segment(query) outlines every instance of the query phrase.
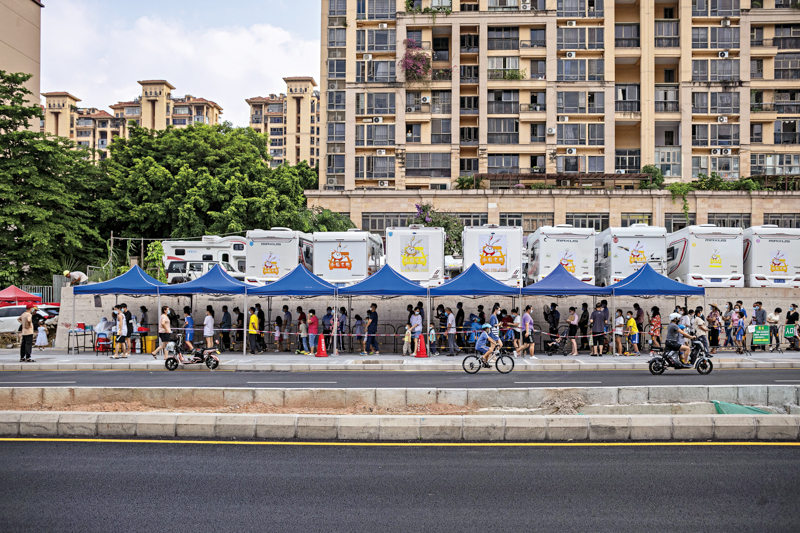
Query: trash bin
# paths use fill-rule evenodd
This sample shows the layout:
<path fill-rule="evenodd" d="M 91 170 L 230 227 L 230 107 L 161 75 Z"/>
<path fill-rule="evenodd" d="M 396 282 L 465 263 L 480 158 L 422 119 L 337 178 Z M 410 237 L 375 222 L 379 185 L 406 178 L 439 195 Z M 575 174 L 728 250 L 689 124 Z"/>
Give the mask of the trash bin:
<path fill-rule="evenodd" d="M 145 346 L 145 350 L 149 353 L 151 353 L 156 349 L 157 345 L 157 337 L 155 336 L 146 336 L 145 338 L 144 336 Z"/>

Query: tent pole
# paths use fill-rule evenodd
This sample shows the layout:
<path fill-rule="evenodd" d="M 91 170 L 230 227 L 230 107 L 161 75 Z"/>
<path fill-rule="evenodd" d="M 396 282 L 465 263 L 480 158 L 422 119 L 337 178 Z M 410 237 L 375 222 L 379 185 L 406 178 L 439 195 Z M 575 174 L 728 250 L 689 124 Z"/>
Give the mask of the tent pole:
<path fill-rule="evenodd" d="M 74 292 L 75 288 L 73 285 L 72 292 L 73 292 L 72 297 L 72 329 L 75 329 L 76 325 L 76 304 L 75 299 L 76 297 Z"/>
<path fill-rule="evenodd" d="M 333 355 L 338 357 L 337 329 L 338 331 L 338 320 L 334 320 L 331 325 L 333 332 Z M 338 292 L 336 289 L 334 292 L 334 310 L 333 314 L 335 319 L 338 311 L 337 307 L 338 301 Z"/>
<path fill-rule="evenodd" d="M 612 357 L 615 352 L 616 348 L 616 334 L 615 330 L 616 326 L 616 297 L 615 292 L 616 291 L 612 290 L 612 312 L 609 317 L 609 330 L 611 331 L 610 348 L 612 355 Z M 600 350 L 602 356 L 602 346 Z M 623 330 L 624 332 L 624 325 Z"/>
<path fill-rule="evenodd" d="M 244 313 L 245 319 L 243 325 L 242 337 L 243 341 L 243 346 L 242 348 L 243 352 L 243 356 L 247 356 L 247 344 L 249 333 L 249 318 L 248 314 L 249 312 L 247 294 L 247 288 L 245 288 L 244 301 Z"/>
<path fill-rule="evenodd" d="M 427 316 L 429 323 L 433 323 L 433 319 L 431 313 L 431 308 L 433 304 L 433 301 L 430 295 L 430 288 L 427 288 L 427 303 L 428 305 Z M 422 342 L 426 343 L 425 338 L 426 340 L 427 325 L 423 324 L 422 331 Z M 431 357 L 431 354 L 426 354 L 430 357 Z M 419 345 L 418 347 L 419 351 Z"/>
<path fill-rule="evenodd" d="M 271 309 L 272 297 L 268 295 L 268 305 L 267 322 L 267 326 L 271 331 L 272 326 L 271 313 Z M 269 333 L 265 339 L 265 347 L 267 342 L 269 338 Z M 276 349 L 278 348 L 276 345 Z"/>
<path fill-rule="evenodd" d="M 353 297 L 348 296 L 347 299 L 348 305 L 347 303 L 348 317 L 348 329 L 352 335 L 352 307 L 351 298 Z M 353 337 L 351 335 L 350 340 L 351 338 L 351 349 L 353 340 L 352 342 Z"/>

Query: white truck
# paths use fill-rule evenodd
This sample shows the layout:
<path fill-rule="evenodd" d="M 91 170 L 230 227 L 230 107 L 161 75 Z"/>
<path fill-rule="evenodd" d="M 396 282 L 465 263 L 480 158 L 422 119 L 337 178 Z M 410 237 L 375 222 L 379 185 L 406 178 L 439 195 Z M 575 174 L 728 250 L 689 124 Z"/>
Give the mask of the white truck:
<path fill-rule="evenodd" d="M 785 287 L 800 288 L 800 229 L 790 228 L 782 228 L 775 225 L 764 225 L 745 228 L 743 234 L 745 287 Z"/>
<path fill-rule="evenodd" d="M 311 271 L 313 267 L 313 238 L 311 234 L 280 227 L 274 227 L 269 230 L 256 229 L 248 231 L 246 235 L 248 241 L 245 280 L 249 283 L 258 284 L 275 281 L 292 271 L 298 264 L 302 264 Z"/>
<path fill-rule="evenodd" d="M 712 224 L 690 225 L 667 236 L 667 277 L 688 285 L 700 287 L 744 287 L 743 250 L 743 229 L 735 227 L 719 227 Z"/>
<path fill-rule="evenodd" d="M 170 240 L 162 241 L 162 247 L 164 251 L 164 262 L 167 267 L 171 261 L 209 261 L 230 263 L 241 273 L 245 273 L 246 253 L 246 237 L 232 236 L 222 237 L 214 235 L 207 235 L 198 240 Z"/>
<path fill-rule="evenodd" d="M 419 283 L 424 287 L 434 287 L 442 284 L 445 279 L 445 264 L 444 245 L 446 237 L 444 229 L 440 227 L 427 227 L 420 225 L 414 225 L 407 227 L 390 227 L 386 229 L 386 263 L 396 271 L 408 279 Z"/>
<path fill-rule="evenodd" d="M 663 275 L 666 271 L 666 228 L 641 224 L 633 224 L 627 227 L 610 227 L 598 234 L 595 239 L 595 265 L 596 285 L 601 286 L 608 286 L 620 281 L 633 274 L 645 264 L 649 264 L 657 272 Z"/>
<path fill-rule="evenodd" d="M 535 283 L 541 280 L 560 264 L 577 279 L 593 285 L 595 281 L 594 262 L 594 246 L 596 231 L 592 228 L 576 228 L 568 224 L 559 224 L 555 226 L 542 226 L 528 236 L 526 253 L 528 257 L 528 283 Z"/>
<path fill-rule="evenodd" d="M 314 232 L 313 237 L 314 252 L 313 257 L 313 273 L 323 279 L 338 286 L 347 286 L 362 280 L 378 271 L 384 260 L 383 243 L 380 237 L 369 232 L 356 229 L 351 229 L 345 232 Z"/>
<path fill-rule="evenodd" d="M 476 264 L 483 271 L 500 282 L 512 287 L 521 287 L 523 280 L 522 260 L 523 254 L 523 231 L 521 227 L 511 226 L 500 226 L 492 224 L 486 224 L 482 226 L 467 226 L 462 230 L 463 270 L 466 271 L 472 264 Z"/>

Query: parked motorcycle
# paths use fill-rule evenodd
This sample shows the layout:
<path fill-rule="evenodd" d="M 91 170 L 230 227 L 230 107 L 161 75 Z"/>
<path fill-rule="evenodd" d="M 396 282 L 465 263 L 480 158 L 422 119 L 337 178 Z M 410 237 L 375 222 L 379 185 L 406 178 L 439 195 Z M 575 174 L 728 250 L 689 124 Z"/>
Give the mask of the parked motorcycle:
<path fill-rule="evenodd" d="M 190 352 L 185 351 L 184 346 L 183 335 L 178 334 L 177 341 L 167 343 L 166 350 L 168 356 L 165 361 L 165 367 L 170 371 L 176 370 L 180 364 L 186 365 L 203 363 L 211 370 L 216 369 L 219 365 L 219 341 L 216 341 L 215 347 L 211 348 L 197 348 Z"/>
<path fill-rule="evenodd" d="M 679 370 L 694 368 L 702 375 L 707 375 L 713 370 L 712 355 L 708 353 L 703 343 L 698 339 L 693 339 L 691 345 L 691 349 L 689 359 L 691 367 L 684 367 L 679 358 L 680 352 L 677 350 L 664 350 L 661 355 L 655 357 L 649 361 L 649 371 L 654 375 L 660 375 L 668 368 Z"/>

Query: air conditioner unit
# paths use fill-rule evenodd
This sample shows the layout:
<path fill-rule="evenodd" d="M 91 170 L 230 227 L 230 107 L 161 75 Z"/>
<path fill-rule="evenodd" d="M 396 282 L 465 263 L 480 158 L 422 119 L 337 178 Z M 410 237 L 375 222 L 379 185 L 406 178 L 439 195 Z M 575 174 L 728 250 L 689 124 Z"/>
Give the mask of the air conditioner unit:
<path fill-rule="evenodd" d="M 547 128 L 547 135 L 555 135 L 556 131 L 556 128 L 550 127 L 551 128 Z"/>
<path fill-rule="evenodd" d="M 721 116 L 717 117 L 717 122 L 720 123 L 726 123 L 728 122 L 728 118 L 725 116 Z"/>
<path fill-rule="evenodd" d="M 333 83 L 329 83 L 329 90 L 336 90 L 338 87 L 337 83 L 335 82 Z"/>
<path fill-rule="evenodd" d="M 721 22 L 721 25 L 725 27 L 729 27 L 731 25 L 731 21 L 727 19 L 723 19 Z"/>
<path fill-rule="evenodd" d="M 577 149 L 573 148 L 567 148 L 566 150 L 566 154 L 569 155 L 576 155 L 577 153 Z"/>
<path fill-rule="evenodd" d="M 379 181 L 378 183 L 379 187 L 389 187 L 389 181 Z"/>
<path fill-rule="evenodd" d="M 563 186 L 567 187 L 571 185 L 571 184 L 570 180 L 560 180 L 560 185 Z"/>
<path fill-rule="evenodd" d="M 371 118 L 362 118 L 362 123 L 372 123 L 373 121 L 373 119 Z"/>
<path fill-rule="evenodd" d="M 372 54 L 363 54 L 363 60 L 367 61 L 371 61 L 372 59 Z"/>
<path fill-rule="evenodd" d="M 727 51 L 721 51 L 723 52 L 719 52 L 718 55 L 719 58 L 728 58 L 729 54 Z"/>
<path fill-rule="evenodd" d="M 337 179 L 335 178 L 327 178 L 327 184 L 330 185 L 337 185 Z"/>
<path fill-rule="evenodd" d="M 625 170 L 620 169 L 616 169 L 618 170 L 615 170 L 615 174 L 624 174 L 626 173 Z"/>
<path fill-rule="evenodd" d="M 524 3 L 524 0 L 523 1 L 523 2 L 520 6 L 520 10 L 523 11 L 531 11 L 531 5 L 528 3 Z"/>
<path fill-rule="evenodd" d="M 381 23 L 378 25 L 378 29 L 388 29 L 388 24 L 386 23 Z"/>
<path fill-rule="evenodd" d="M 566 55 L 567 58 L 574 58 L 576 57 L 576 53 L 574 52 L 567 52 Z"/>
<path fill-rule="evenodd" d="M 385 156 L 386 154 L 386 150 L 384 149 L 377 149 L 376 151 L 376 155 L 379 156 Z"/>
<path fill-rule="evenodd" d="M 557 122 L 569 122 L 569 117 L 567 116 L 558 116 Z"/>
<path fill-rule="evenodd" d="M 730 155 L 731 153 L 731 149 L 725 148 L 726 149 L 722 149 L 722 154 L 725 155 Z"/>
<path fill-rule="evenodd" d="M 711 151 L 712 155 L 719 155 L 720 153 L 720 149 L 712 149 Z"/>
<path fill-rule="evenodd" d="M 566 22 L 566 26 L 569 27 L 575 27 L 577 24 L 577 22 L 573 20 L 570 20 Z"/>
<path fill-rule="evenodd" d="M 430 97 L 426 96 L 422 96 L 424 97 L 421 97 L 421 103 L 424 104 L 430 104 Z"/>
<path fill-rule="evenodd" d="M 373 123 L 382 123 L 383 121 L 383 117 L 374 117 L 372 120 Z"/>
<path fill-rule="evenodd" d="M 412 107 L 407 107 L 406 109 L 406 113 L 412 113 L 414 110 L 414 108 Z"/>

